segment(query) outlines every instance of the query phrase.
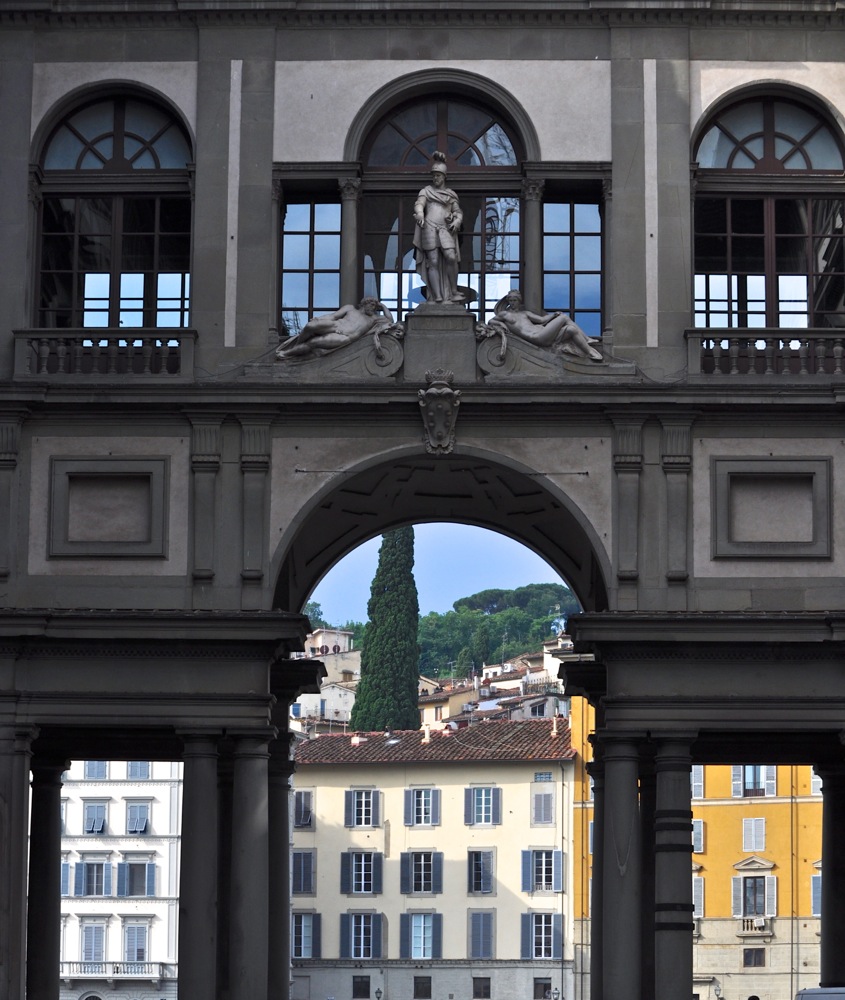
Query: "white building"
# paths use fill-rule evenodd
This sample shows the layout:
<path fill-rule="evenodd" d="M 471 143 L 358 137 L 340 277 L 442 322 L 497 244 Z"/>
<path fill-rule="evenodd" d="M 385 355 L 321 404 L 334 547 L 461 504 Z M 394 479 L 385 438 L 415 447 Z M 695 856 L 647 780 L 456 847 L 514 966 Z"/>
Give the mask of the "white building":
<path fill-rule="evenodd" d="M 180 843 L 181 764 L 167 761 L 74 761 L 62 780 L 62 871 L 61 1000 L 171 1000 L 177 996 L 177 961 L 178 876 Z"/>

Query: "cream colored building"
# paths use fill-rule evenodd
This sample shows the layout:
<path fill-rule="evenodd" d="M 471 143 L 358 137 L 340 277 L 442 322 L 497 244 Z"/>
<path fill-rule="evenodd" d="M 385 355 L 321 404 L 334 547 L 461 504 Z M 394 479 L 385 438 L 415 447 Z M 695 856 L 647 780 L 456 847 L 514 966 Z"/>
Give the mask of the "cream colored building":
<path fill-rule="evenodd" d="M 434 998 L 544 997 L 553 993 L 572 996 L 572 750 L 568 725 L 560 718 L 482 723 L 459 732 L 424 730 L 354 735 L 325 734 L 297 745 L 296 756 L 292 878 L 292 980 L 295 1000 L 317 1000 L 327 997 L 423 1000 Z"/>

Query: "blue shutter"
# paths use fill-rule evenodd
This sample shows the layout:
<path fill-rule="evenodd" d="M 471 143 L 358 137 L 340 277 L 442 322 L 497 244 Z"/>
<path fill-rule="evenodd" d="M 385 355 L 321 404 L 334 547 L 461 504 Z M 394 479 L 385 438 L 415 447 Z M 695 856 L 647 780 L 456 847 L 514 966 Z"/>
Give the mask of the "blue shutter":
<path fill-rule="evenodd" d="M 311 918 L 312 932 L 312 958 L 321 958 L 321 914 L 313 914 Z"/>
<path fill-rule="evenodd" d="M 156 867 L 154 863 L 148 863 L 146 866 L 146 896 L 155 896 L 156 876 Z"/>
<path fill-rule="evenodd" d="M 440 825 L 440 789 L 433 789 L 431 795 L 431 821 L 432 825 Z"/>
<path fill-rule="evenodd" d="M 66 862 L 62 862 L 61 867 L 61 895 L 65 896 L 69 895 L 69 864 Z"/>
<path fill-rule="evenodd" d="M 75 865 L 74 878 L 74 896 L 84 896 L 85 880 L 85 864 L 80 862 Z"/>
<path fill-rule="evenodd" d="M 344 796 L 344 823 L 345 827 L 353 827 L 354 823 L 354 800 L 352 791 L 345 791 Z"/>
<path fill-rule="evenodd" d="M 340 949 L 339 947 L 340 958 L 351 958 L 351 918 L 350 914 L 340 914 Z"/>
<path fill-rule="evenodd" d="M 400 958 L 407 959 L 411 957 L 411 915 L 403 912 L 400 916 Z"/>
<path fill-rule="evenodd" d="M 372 855 L 372 890 L 374 894 L 380 894 L 383 890 L 383 853 L 377 852 Z"/>
<path fill-rule="evenodd" d="M 495 826 L 501 823 L 501 788 L 492 788 L 492 822 Z"/>
<path fill-rule="evenodd" d="M 558 892 L 563 892 L 563 852 L 556 849 L 553 853 L 553 891 Z"/>
<path fill-rule="evenodd" d="M 473 788 L 466 788 L 464 792 L 464 819 L 465 825 L 473 825 Z"/>
<path fill-rule="evenodd" d="M 520 926 L 521 930 L 520 941 L 520 957 L 524 960 L 533 958 L 531 914 L 521 914 L 520 919 Z"/>
<path fill-rule="evenodd" d="M 471 912 L 470 917 L 470 959 L 476 959 L 484 957 L 482 953 L 482 917 L 485 915 L 481 913 Z"/>
<path fill-rule="evenodd" d="M 414 790 L 406 789 L 404 792 L 404 825 L 409 826 L 414 826 L 414 799 L 415 795 Z"/>
<path fill-rule="evenodd" d="M 104 896 L 112 896 L 112 865 L 106 862 L 103 867 L 103 892 Z"/>
<path fill-rule="evenodd" d="M 552 959 L 560 959 L 562 956 L 562 940 L 563 934 L 562 913 L 554 913 L 552 920 Z"/>
<path fill-rule="evenodd" d="M 340 857 L 340 890 L 341 894 L 349 894 L 352 890 L 351 878 L 352 866 L 352 855 L 348 853 L 342 853 Z"/>
<path fill-rule="evenodd" d="M 492 925 L 493 915 L 489 912 L 472 912 L 471 917 L 471 959 L 492 959 Z"/>
<path fill-rule="evenodd" d="M 533 852 L 529 850 L 523 850 L 521 853 L 521 887 L 523 892 L 531 892 L 533 888 L 532 879 L 532 868 Z"/>
<path fill-rule="evenodd" d="M 481 859 L 482 868 L 481 875 L 481 889 L 482 893 L 492 893 L 493 889 L 493 851 L 483 851 Z"/>
<path fill-rule="evenodd" d="M 434 852 L 432 856 L 432 893 L 443 893 L 443 852 Z"/>
<path fill-rule="evenodd" d="M 313 857 L 310 851 L 304 851 L 300 853 L 301 864 L 300 879 L 300 891 L 304 893 L 309 893 L 313 892 L 312 879 Z"/>
<path fill-rule="evenodd" d="M 474 872 L 474 856 L 475 852 L 469 850 L 467 857 L 467 892 L 471 894 L 474 890 L 473 878 Z"/>
<path fill-rule="evenodd" d="M 436 913 L 432 915 L 432 959 L 438 959 L 442 958 L 442 914 Z"/>
<path fill-rule="evenodd" d="M 400 894 L 409 894 L 411 891 L 411 854 L 407 852 L 400 853 Z"/>
<path fill-rule="evenodd" d="M 378 791 L 372 791 L 371 808 L 372 826 L 376 827 L 380 826 L 380 799 L 381 793 Z"/>
<path fill-rule="evenodd" d="M 128 868 L 128 864 L 124 862 L 120 862 L 117 866 L 117 896 L 122 897 L 127 895 Z"/>
<path fill-rule="evenodd" d="M 372 916 L 372 959 L 380 959 L 382 956 L 382 914 L 379 913 Z"/>

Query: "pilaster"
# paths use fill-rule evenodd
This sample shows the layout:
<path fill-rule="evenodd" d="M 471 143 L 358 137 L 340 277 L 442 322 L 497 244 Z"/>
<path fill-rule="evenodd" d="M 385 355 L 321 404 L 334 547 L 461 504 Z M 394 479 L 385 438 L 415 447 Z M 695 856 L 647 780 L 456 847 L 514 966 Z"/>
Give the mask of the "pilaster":
<path fill-rule="evenodd" d="M 616 514 L 614 522 L 617 539 L 616 549 L 617 579 L 621 582 L 636 582 L 639 577 L 639 548 L 640 482 L 643 466 L 643 445 L 642 436 L 644 419 L 639 417 L 629 418 L 619 416 L 613 418 L 613 459 L 616 478 Z"/>
<path fill-rule="evenodd" d="M 524 271 L 522 292 L 525 305 L 530 311 L 543 311 L 543 237 L 542 206 L 545 184 L 541 178 L 526 178 L 522 183 L 523 206 L 523 251 Z"/>
<path fill-rule="evenodd" d="M 261 608 L 261 585 L 264 579 L 266 556 L 266 488 L 270 462 L 269 423 L 264 419 L 240 418 L 241 428 L 241 465 L 243 492 L 243 515 L 242 529 L 243 551 L 241 576 L 242 582 L 242 609 L 253 610 Z"/>
<path fill-rule="evenodd" d="M 205 606 L 203 596 L 210 600 L 208 590 L 215 574 L 216 495 L 217 480 L 221 459 L 221 435 L 222 415 L 191 415 L 192 434 L 191 445 L 191 462 L 193 485 L 193 564 L 192 575 L 200 605 Z"/>
<path fill-rule="evenodd" d="M 359 289 L 358 240 L 358 217 L 361 188 L 361 180 L 357 177 L 343 177 L 339 183 L 341 202 L 341 241 L 340 264 L 340 305 L 357 303 L 360 297 Z"/>
<path fill-rule="evenodd" d="M 692 417 L 661 418 L 661 460 L 666 482 L 666 579 L 671 584 L 685 583 L 688 579 L 689 483 L 692 463 L 691 452 L 691 439 Z"/>

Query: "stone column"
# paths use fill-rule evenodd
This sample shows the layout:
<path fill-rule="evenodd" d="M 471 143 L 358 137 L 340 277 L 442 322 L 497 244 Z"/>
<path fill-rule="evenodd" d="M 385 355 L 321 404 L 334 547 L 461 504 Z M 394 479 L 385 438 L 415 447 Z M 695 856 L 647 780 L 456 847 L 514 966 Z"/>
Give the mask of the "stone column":
<path fill-rule="evenodd" d="M 544 181 L 540 179 L 525 179 L 522 186 L 523 204 L 523 245 L 522 258 L 524 262 L 524 269 L 522 287 L 523 300 L 527 308 L 533 311 L 543 311 L 543 232 L 542 203 L 544 191 Z"/>
<path fill-rule="evenodd" d="M 32 763 L 29 863 L 29 883 L 27 921 L 27 941 L 26 1000 L 57 1000 L 60 990 L 61 930 L 61 800 L 62 774 L 69 766 L 69 761 L 49 761 L 35 759 Z"/>
<path fill-rule="evenodd" d="M 361 180 L 356 177 L 347 177 L 340 180 L 339 187 L 341 198 L 341 240 L 340 263 L 340 305 L 357 303 L 360 298 L 358 271 L 358 213 L 360 197 Z"/>
<path fill-rule="evenodd" d="M 845 819 L 845 765 L 835 765 L 816 768 L 822 779 L 823 793 L 822 864 L 820 985 L 824 987 L 845 986 L 845 950 L 842 944 L 845 939 L 845 854 L 842 850 L 840 841 Z"/>
<path fill-rule="evenodd" d="M 235 735 L 234 752 L 230 921 L 229 989 L 230 1000 L 268 1000 L 269 888 L 268 743 L 272 736 L 266 733 Z"/>
<path fill-rule="evenodd" d="M 32 741 L 38 733 L 34 728 L 18 729 L 4 725 L 0 730 L 0 874 L 0 981 L 0 997 L 7 997 L 11 1000 L 24 1000 L 25 990 L 27 839 L 29 811 L 29 772 Z M 59 871 L 59 856 L 55 865 Z"/>
<path fill-rule="evenodd" d="M 13 484 L 18 458 L 20 435 L 20 417 L 7 417 L 0 421 L 0 579 L 7 579 L 10 573 L 12 562 L 11 544 L 15 533 L 13 529 Z"/>
<path fill-rule="evenodd" d="M 290 804 L 291 791 L 290 778 L 293 772 L 293 763 L 290 758 L 290 734 L 284 733 L 270 745 L 269 772 L 269 949 L 269 996 L 274 1000 L 289 1000 L 291 968 L 290 948 L 291 936 L 290 915 L 291 841 Z"/>
<path fill-rule="evenodd" d="M 674 734 L 659 738 L 655 763 L 657 784 L 657 802 L 654 835 L 655 883 L 655 974 L 654 995 L 662 1000 L 689 1000 L 693 971 L 693 913 L 691 865 L 692 845 L 692 821 L 690 779 L 691 765 L 690 747 L 692 734 Z"/>
<path fill-rule="evenodd" d="M 604 746 L 605 792 L 602 935 L 603 939 L 603 987 L 602 1000 L 641 1000 L 641 841 L 638 790 L 639 764 L 639 743 L 645 734 L 638 733 L 616 734 L 606 731 L 600 735 Z"/>
<path fill-rule="evenodd" d="M 180 992 L 189 997 L 216 997 L 218 829 L 217 757 L 217 737 L 206 733 L 183 734 L 183 755 L 184 765 L 183 786 L 178 945 Z"/>
<path fill-rule="evenodd" d="M 593 780 L 593 830 L 592 875 L 590 909 L 590 992 L 591 1000 L 603 1000 L 603 884 L 605 795 L 604 768 L 601 743 L 594 739 L 593 744 L 593 759 L 586 767 Z"/>
<path fill-rule="evenodd" d="M 642 853 L 642 882 L 641 911 L 642 915 L 641 934 L 641 988 L 643 997 L 657 996 L 654 991 L 655 975 L 655 939 L 654 916 L 655 882 L 655 859 L 653 854 L 656 801 L 656 782 L 653 747 L 649 742 L 640 746 L 640 822 Z"/>
<path fill-rule="evenodd" d="M 218 799 L 219 803 L 218 848 L 217 979 L 217 1000 L 230 1000 L 229 985 L 230 979 L 229 964 L 230 930 L 232 834 L 233 828 L 232 810 L 233 806 L 233 762 L 231 741 L 227 740 L 220 744 L 220 757 L 218 761 Z"/>

